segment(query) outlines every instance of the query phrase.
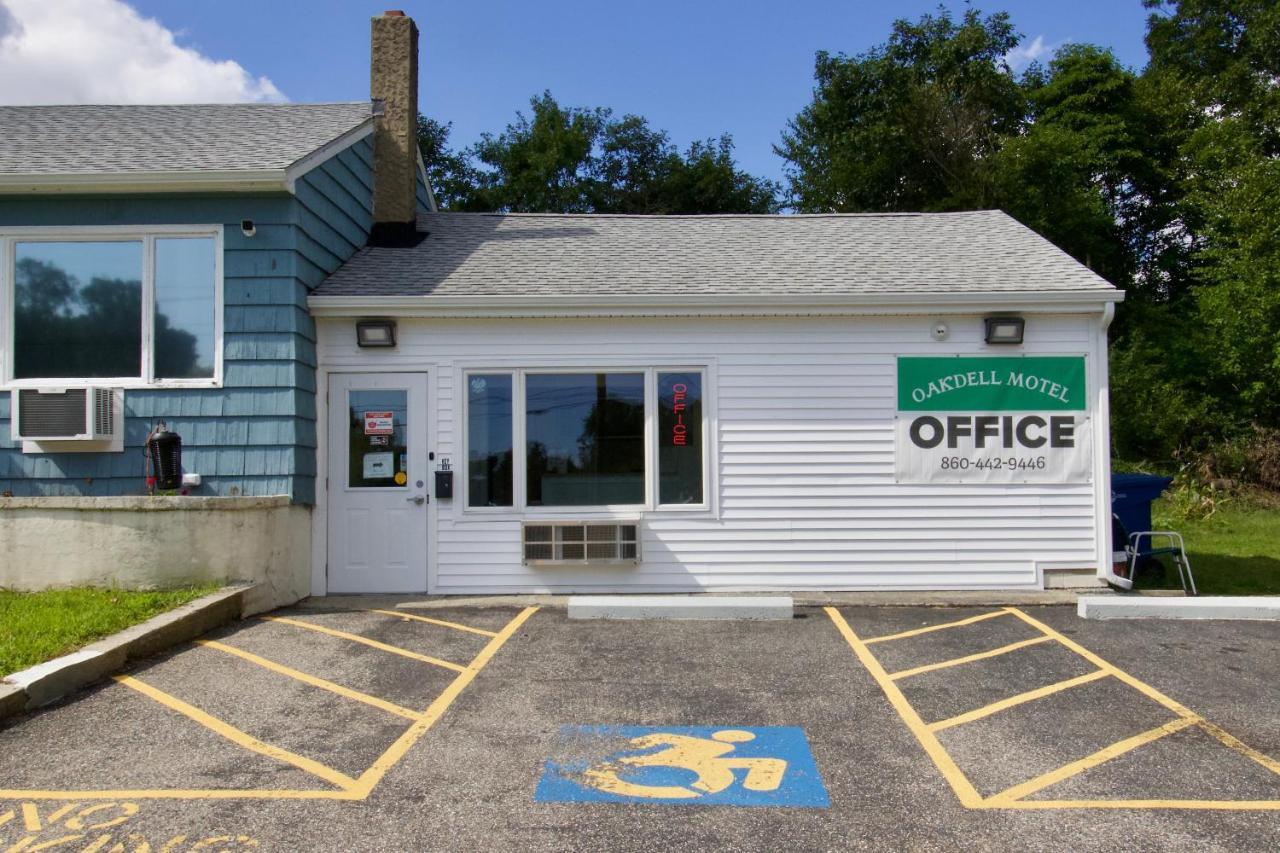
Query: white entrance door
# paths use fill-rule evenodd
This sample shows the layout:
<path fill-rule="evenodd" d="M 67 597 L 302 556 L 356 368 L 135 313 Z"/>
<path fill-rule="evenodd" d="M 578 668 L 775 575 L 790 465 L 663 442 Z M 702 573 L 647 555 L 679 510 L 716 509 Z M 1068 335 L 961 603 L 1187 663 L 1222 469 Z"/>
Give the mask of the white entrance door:
<path fill-rule="evenodd" d="M 379 373 L 371 374 L 332 374 L 329 379 L 328 558 L 328 590 L 333 593 L 420 592 L 427 591 L 427 537 L 428 519 L 427 378 L 425 373 Z"/>

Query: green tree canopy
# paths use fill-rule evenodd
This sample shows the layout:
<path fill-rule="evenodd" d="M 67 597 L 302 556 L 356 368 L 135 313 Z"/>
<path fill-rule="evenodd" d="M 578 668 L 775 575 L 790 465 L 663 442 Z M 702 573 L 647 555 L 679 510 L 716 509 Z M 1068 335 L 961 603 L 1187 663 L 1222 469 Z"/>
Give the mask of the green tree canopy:
<path fill-rule="evenodd" d="M 562 107 L 547 91 L 531 100 L 529 116 L 522 113 L 500 134 L 486 134 L 471 148 L 456 152 L 447 146 L 449 128 L 425 117 L 419 120 L 419 144 L 428 163 L 438 200 L 445 209 L 481 211 L 664 214 L 723 213 L 768 213 L 777 211 L 779 188 L 773 182 L 750 175 L 735 165 L 730 136 L 694 143 L 682 154 L 663 131 L 653 129 L 643 117 L 628 115 L 616 119 L 611 109 Z"/>
<path fill-rule="evenodd" d="M 815 63 L 816 84 L 812 103 L 791 120 L 776 151 L 786 160 L 791 203 L 801 212 L 954 210 L 987 207 L 992 203 L 991 159 L 1002 137 L 1017 132 L 1026 111 L 1024 95 L 1003 57 L 1019 42 L 1006 12 L 985 17 L 970 8 L 958 22 L 945 9 L 914 22 L 896 20 L 887 43 L 856 56 L 818 52 Z"/>

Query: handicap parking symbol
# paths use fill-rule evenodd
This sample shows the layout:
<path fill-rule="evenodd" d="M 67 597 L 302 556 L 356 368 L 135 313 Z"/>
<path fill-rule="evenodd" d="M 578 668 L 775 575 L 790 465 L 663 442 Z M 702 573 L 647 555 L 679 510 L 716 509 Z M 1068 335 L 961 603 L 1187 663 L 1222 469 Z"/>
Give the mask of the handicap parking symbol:
<path fill-rule="evenodd" d="M 598 802 L 827 808 L 830 801 L 803 730 L 797 727 L 656 727 L 601 725 L 562 727 L 555 754 L 546 763 L 534 799 L 541 802 Z"/>

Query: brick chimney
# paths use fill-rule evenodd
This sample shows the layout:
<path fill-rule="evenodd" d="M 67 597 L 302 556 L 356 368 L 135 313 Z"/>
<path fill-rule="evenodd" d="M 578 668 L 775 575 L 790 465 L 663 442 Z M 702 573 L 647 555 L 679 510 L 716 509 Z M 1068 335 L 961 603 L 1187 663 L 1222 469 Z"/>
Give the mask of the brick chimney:
<path fill-rule="evenodd" d="M 402 12 L 392 10 L 371 19 L 371 95 L 375 110 L 373 228 L 369 239 L 372 245 L 402 245 L 416 243 L 416 211 L 418 76 L 418 30 L 413 20 Z"/>

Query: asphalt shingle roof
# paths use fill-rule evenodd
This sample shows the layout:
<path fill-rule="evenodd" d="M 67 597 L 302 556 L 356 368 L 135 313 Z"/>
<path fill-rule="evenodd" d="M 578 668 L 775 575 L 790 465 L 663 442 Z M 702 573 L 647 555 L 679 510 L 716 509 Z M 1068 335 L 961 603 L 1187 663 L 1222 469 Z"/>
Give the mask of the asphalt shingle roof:
<path fill-rule="evenodd" d="M 420 215 L 419 227 L 427 236 L 412 248 L 369 247 L 360 251 L 313 292 L 317 296 L 422 296 L 426 297 L 581 296 L 606 304 L 611 296 L 715 296 L 748 299 L 752 296 L 963 293 L 968 292 L 1109 292 L 1116 288 L 1032 231 L 999 210 L 955 213 L 774 216 L 644 216 L 438 213 Z"/>
<path fill-rule="evenodd" d="M 0 174 L 31 175 L 82 175 L 255 170 L 282 170 L 372 117 L 370 102 L 320 104 L 97 105 L 47 106 L 0 106 Z"/>

